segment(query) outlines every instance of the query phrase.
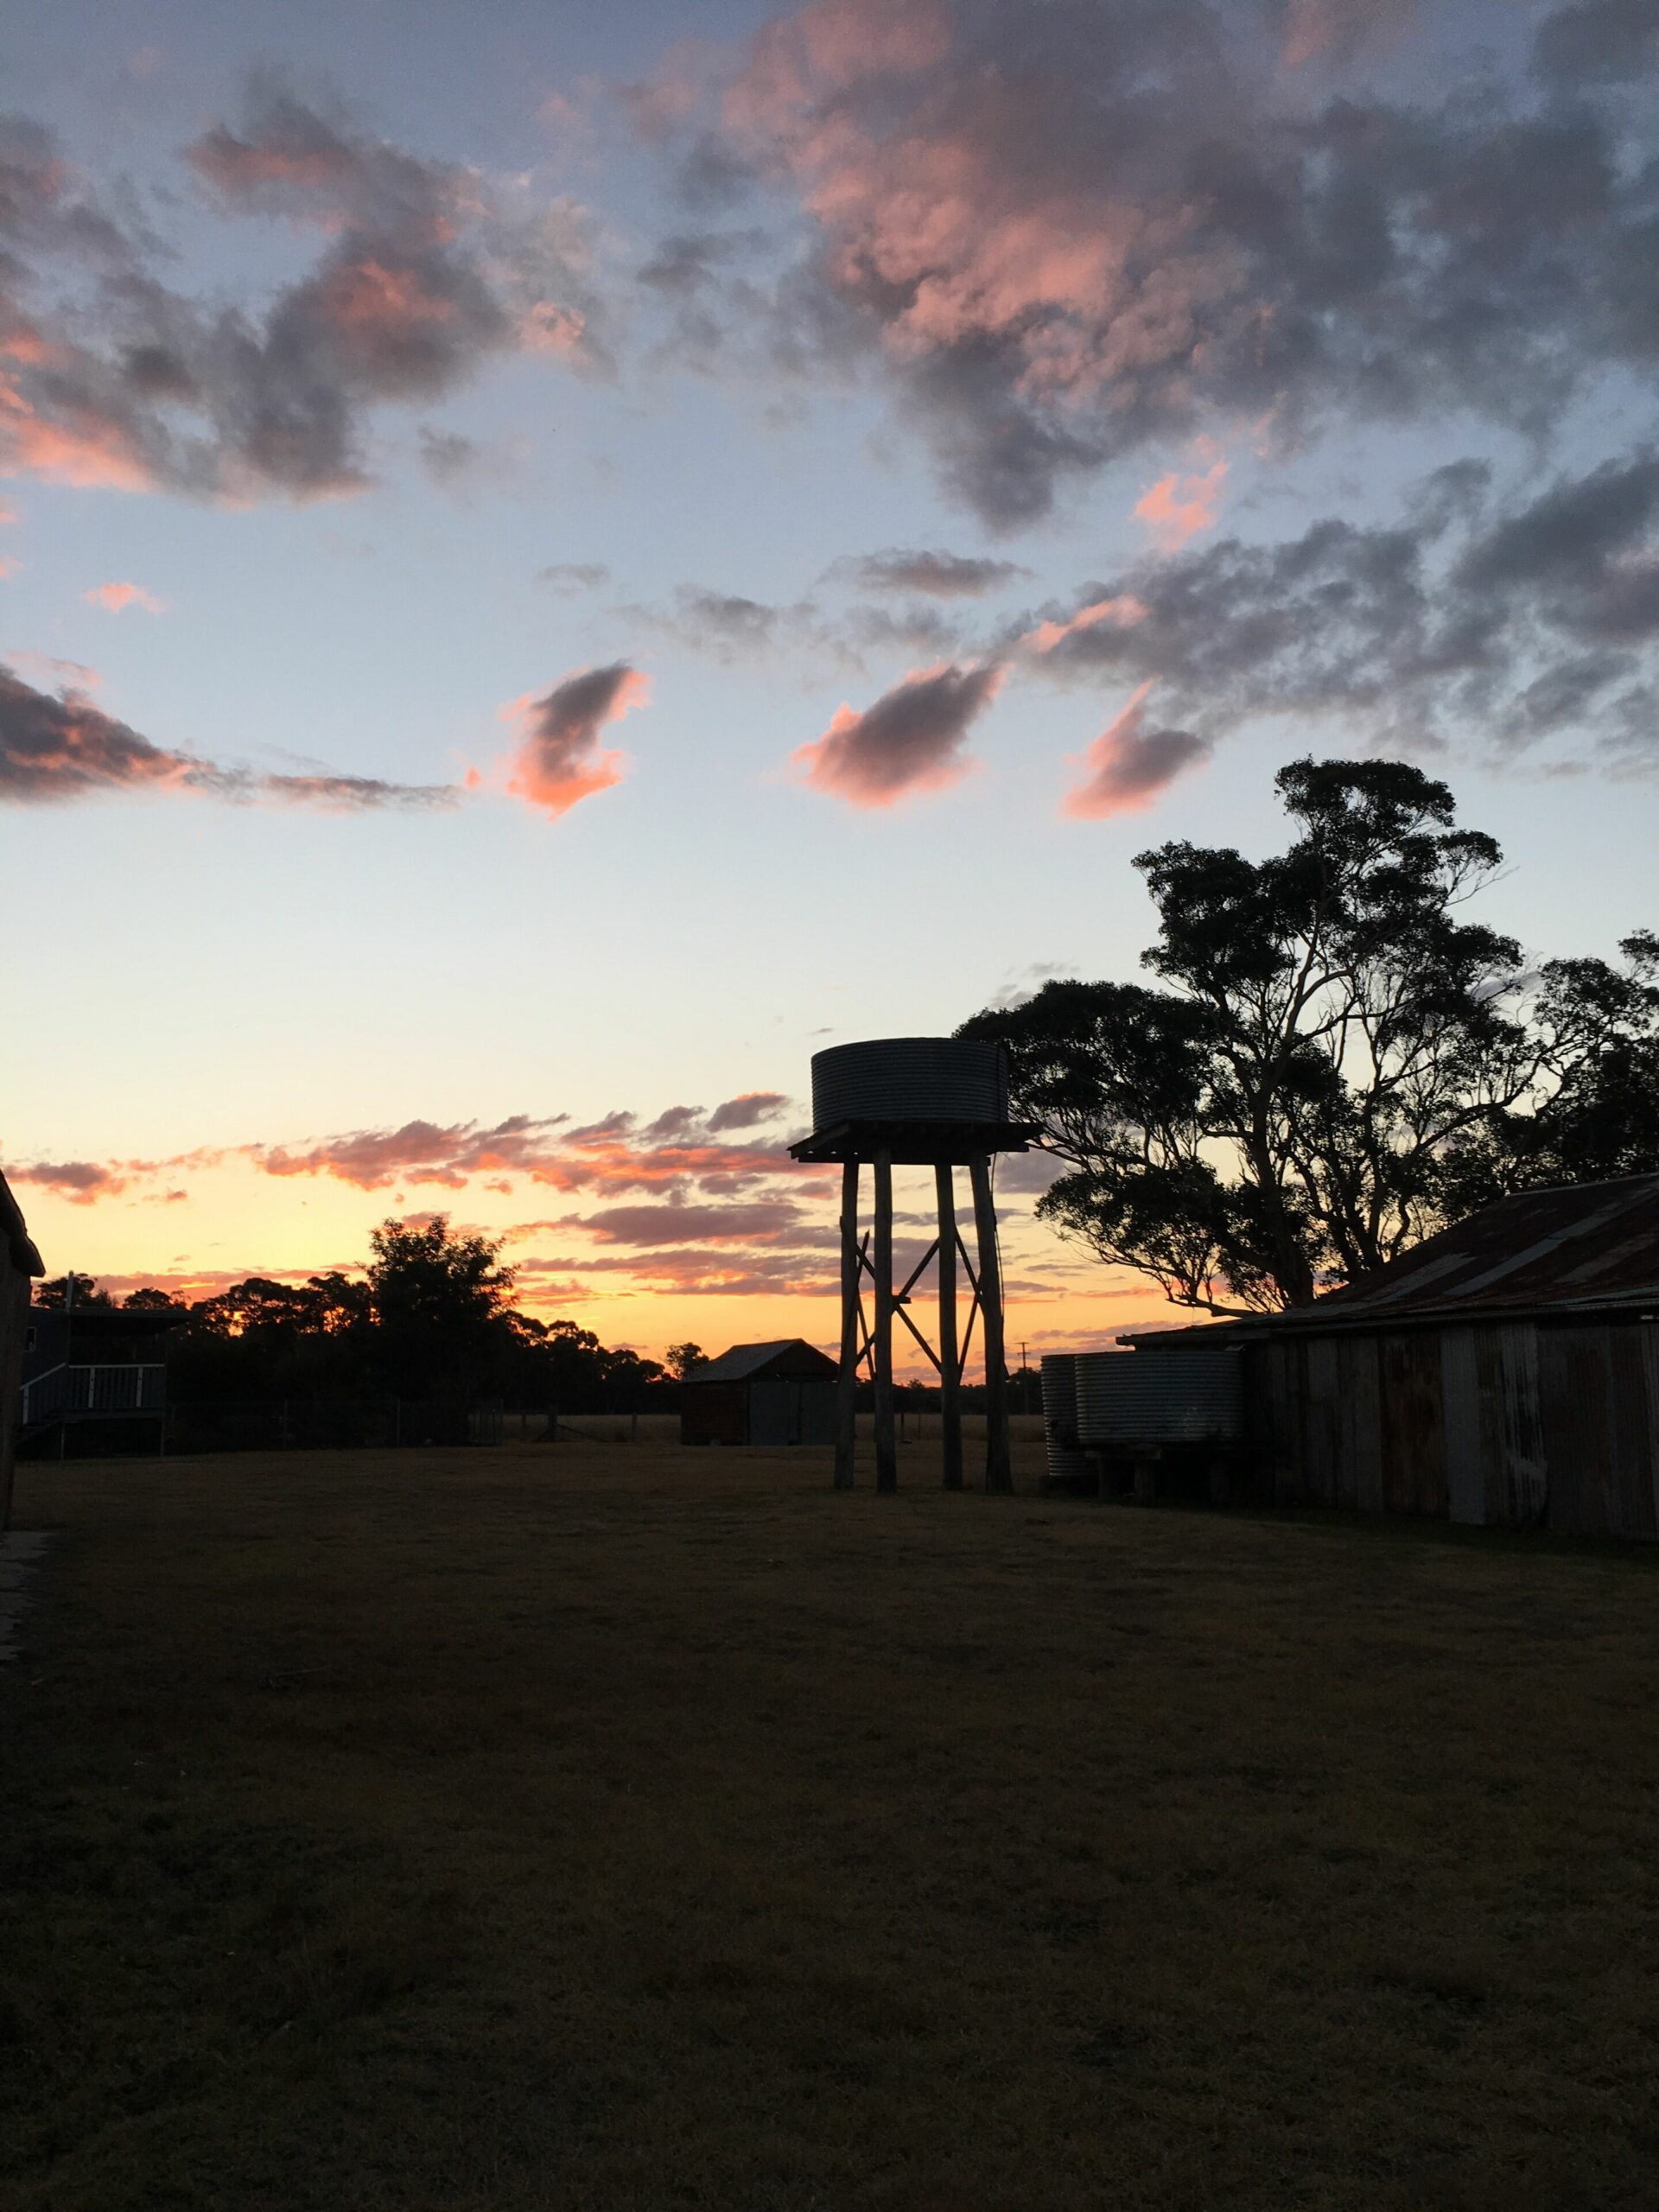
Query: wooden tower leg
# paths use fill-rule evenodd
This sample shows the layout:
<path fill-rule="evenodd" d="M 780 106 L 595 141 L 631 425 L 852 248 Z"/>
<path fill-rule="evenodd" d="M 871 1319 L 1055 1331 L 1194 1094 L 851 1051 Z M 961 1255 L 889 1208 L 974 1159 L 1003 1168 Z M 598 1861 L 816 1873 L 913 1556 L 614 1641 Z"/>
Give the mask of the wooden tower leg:
<path fill-rule="evenodd" d="M 985 1485 L 987 1491 L 1005 1493 L 1013 1491 L 1001 1289 L 988 1155 L 978 1155 L 969 1163 L 976 1223 L 986 1379 L 987 1439 Z"/>
<path fill-rule="evenodd" d="M 874 1333 L 874 1435 L 877 1491 L 892 1492 L 897 1489 L 897 1473 L 892 1351 L 893 1307 L 892 1235 L 893 1217 L 891 1156 L 885 1149 L 877 1151 L 874 1160 L 874 1207 L 873 1263 L 875 1273 Z"/>
<path fill-rule="evenodd" d="M 859 1331 L 860 1261 L 858 1238 L 860 1166 L 855 1158 L 844 1162 L 841 1214 L 841 1339 L 836 1402 L 836 1434 L 834 1484 L 837 1490 L 854 1488 L 855 1465 L 855 1393 L 860 1347 Z"/>
<path fill-rule="evenodd" d="M 959 1491 L 963 1486 L 963 1455 L 957 1323 L 957 1230 L 953 1169 L 950 1164 L 935 1165 L 939 1232 L 938 1295 L 944 1488 Z"/>

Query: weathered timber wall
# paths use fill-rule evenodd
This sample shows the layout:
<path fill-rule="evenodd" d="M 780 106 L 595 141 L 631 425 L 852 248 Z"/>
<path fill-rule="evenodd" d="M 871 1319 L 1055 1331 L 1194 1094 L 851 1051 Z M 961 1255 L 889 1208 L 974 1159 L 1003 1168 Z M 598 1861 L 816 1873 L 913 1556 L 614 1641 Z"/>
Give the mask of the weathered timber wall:
<path fill-rule="evenodd" d="M 1502 1527 L 1542 1525 L 1565 1532 L 1646 1538 L 1659 1536 L 1659 1323 L 1623 1316 L 1577 1322 L 1533 1321 L 1310 1336 L 1276 1335 L 1247 1346 L 1243 1356 L 1253 1497 L 1262 1503 L 1393 1512 Z"/>

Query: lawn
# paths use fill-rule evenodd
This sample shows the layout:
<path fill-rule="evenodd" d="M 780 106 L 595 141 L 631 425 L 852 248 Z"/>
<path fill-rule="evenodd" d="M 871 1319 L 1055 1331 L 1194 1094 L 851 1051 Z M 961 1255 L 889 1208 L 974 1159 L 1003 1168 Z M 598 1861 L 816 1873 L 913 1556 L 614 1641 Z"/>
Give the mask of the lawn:
<path fill-rule="evenodd" d="M 1459 2212 L 1606 2212 L 1659 2203 L 1658 1562 L 1649 1553 L 1431 1529 L 938 1492 L 932 1446 L 906 1452 L 897 1498 L 830 1493 L 825 1454 L 690 1452 L 656 1445 L 248 1457 L 20 1468 L 19 1525 L 58 1530 L 0 1700 L 0 2202 L 7 2212 L 571 2212 L 698 2207 L 725 2212 L 1117 2212 L 1117 2208 L 1442 2208 Z"/>

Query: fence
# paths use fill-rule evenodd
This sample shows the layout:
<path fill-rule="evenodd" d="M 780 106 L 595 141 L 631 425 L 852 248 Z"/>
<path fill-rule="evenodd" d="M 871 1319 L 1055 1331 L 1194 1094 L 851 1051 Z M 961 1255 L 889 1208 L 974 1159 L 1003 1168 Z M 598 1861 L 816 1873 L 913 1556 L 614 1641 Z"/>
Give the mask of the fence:
<path fill-rule="evenodd" d="M 564 1413 L 548 1408 L 510 1408 L 488 1402 L 384 1398 L 294 1399 L 174 1401 L 165 1410 L 164 1449 L 170 1453 L 213 1453 L 235 1452 L 588 1443 L 678 1448 L 679 1415 L 663 1412 Z M 937 1442 L 940 1433 L 938 1412 L 909 1407 L 899 1414 L 901 1442 Z M 130 1396 L 121 1405 L 99 1399 L 92 1410 L 114 1414 L 137 1409 L 150 1413 L 149 1440 L 134 1448 L 156 1449 L 159 1408 L 149 1399 Z M 1040 1438 L 1044 1429 L 1040 1415 L 1015 1415 L 1010 1424 L 1016 1437 Z M 983 1438 L 984 1416 L 969 1413 L 963 1416 L 963 1433 L 969 1443 Z M 871 1435 L 873 1416 L 861 1414 L 857 1424 L 861 1438 Z M 130 1368 L 96 1371 L 134 1376 L 162 1371 Z"/>

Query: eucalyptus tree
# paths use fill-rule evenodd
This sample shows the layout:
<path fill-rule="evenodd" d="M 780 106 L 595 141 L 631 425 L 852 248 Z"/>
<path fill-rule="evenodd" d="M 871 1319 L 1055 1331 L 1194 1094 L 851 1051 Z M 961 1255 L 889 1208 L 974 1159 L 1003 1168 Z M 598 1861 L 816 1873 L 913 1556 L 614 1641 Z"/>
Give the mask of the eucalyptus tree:
<path fill-rule="evenodd" d="M 1500 847 L 1486 834 L 1459 827 L 1450 788 L 1405 763 L 1300 760 L 1282 768 L 1274 783 L 1295 833 L 1286 851 L 1255 862 L 1236 851 L 1174 841 L 1136 856 L 1160 921 L 1157 941 L 1141 957 L 1158 983 L 1052 982 L 1021 1005 L 979 1014 L 962 1031 L 1007 1046 L 1015 1111 L 1040 1125 L 1043 1144 L 1066 1165 L 1039 1213 L 1110 1261 L 1151 1276 L 1174 1302 L 1219 1313 L 1307 1305 L 1320 1288 L 1366 1274 L 1479 1198 L 1565 1169 L 1572 1180 L 1659 1164 L 1659 1120 L 1630 1121 L 1645 1071 L 1659 1070 L 1659 940 L 1644 931 L 1624 940 L 1622 968 L 1586 958 L 1529 966 L 1517 941 L 1468 915 L 1469 902 L 1502 867 Z"/>

